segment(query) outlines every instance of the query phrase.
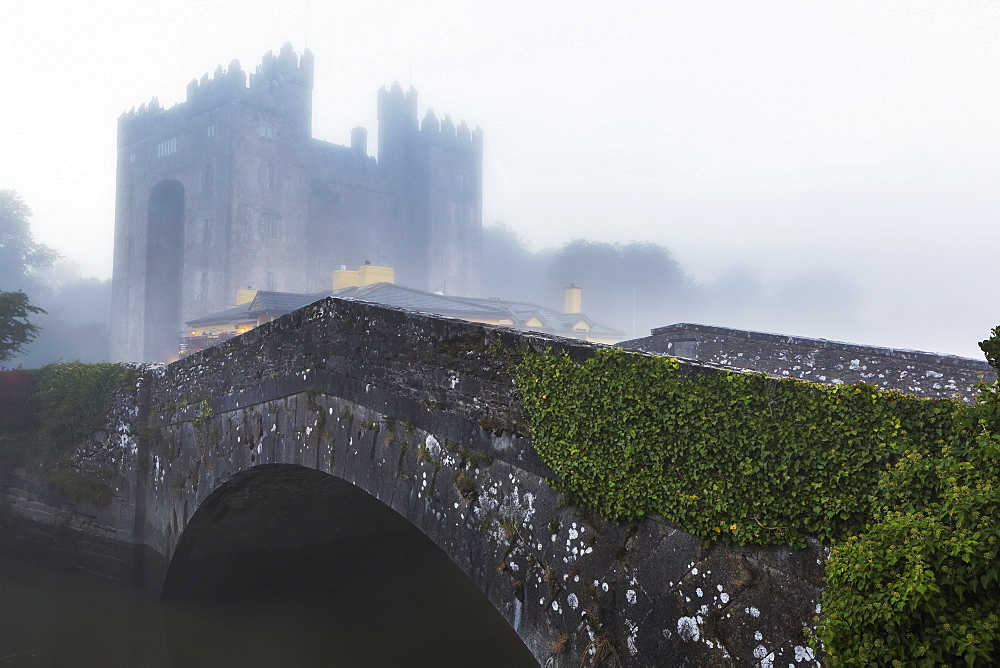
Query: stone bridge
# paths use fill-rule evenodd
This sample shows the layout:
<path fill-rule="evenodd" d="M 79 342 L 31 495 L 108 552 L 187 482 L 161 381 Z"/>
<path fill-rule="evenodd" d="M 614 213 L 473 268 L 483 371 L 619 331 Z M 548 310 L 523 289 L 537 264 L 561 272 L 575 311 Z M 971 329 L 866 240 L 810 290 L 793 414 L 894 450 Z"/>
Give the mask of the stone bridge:
<path fill-rule="evenodd" d="M 115 489 L 112 503 L 104 509 L 60 500 L 23 480 L 2 489 L 15 513 L 78 538 L 94 569 L 176 596 L 276 577 L 276 567 L 292 573 L 322 561 L 325 568 L 348 567 L 394 545 L 399 516 L 421 531 L 465 572 L 519 635 L 541 665 L 577 665 L 607 661 L 630 665 L 815 665 L 802 633 L 818 610 L 824 550 L 704 545 L 659 517 L 618 525 L 569 506 L 547 483 L 555 476 L 536 455 L 511 375 L 523 350 L 563 349 L 582 361 L 597 348 L 591 344 L 330 298 L 266 324 L 238 338 L 165 367 L 147 369 L 113 409 L 107 428 L 78 453 L 77 466 L 105 479 Z M 371 503 L 396 513 L 371 514 Z M 343 558 L 330 562 L 331 548 Z"/>

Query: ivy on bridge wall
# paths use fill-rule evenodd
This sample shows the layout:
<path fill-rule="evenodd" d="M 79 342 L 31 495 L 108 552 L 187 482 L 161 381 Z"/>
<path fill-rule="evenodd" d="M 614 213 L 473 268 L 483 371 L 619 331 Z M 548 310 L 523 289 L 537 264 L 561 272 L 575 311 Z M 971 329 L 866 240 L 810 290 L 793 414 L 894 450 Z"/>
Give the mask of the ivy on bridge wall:
<path fill-rule="evenodd" d="M 828 386 L 759 375 L 683 367 L 676 360 L 604 349 L 579 364 L 564 353 L 526 354 L 516 374 L 537 452 L 560 478 L 554 483 L 570 501 L 617 521 L 657 514 L 703 540 L 799 546 L 807 535 L 833 545 L 818 637 L 834 665 L 882 663 L 988 663 L 1000 638 L 1000 562 L 997 548 L 1000 501 L 994 391 L 971 408 L 958 401 L 922 399 L 865 385 Z"/>
<path fill-rule="evenodd" d="M 73 460 L 75 452 L 82 442 L 101 426 L 123 384 L 134 381 L 138 370 L 122 364 L 73 362 L 48 365 L 36 370 L 0 369 L 0 468 L 11 470 L 19 466 L 39 476 L 49 487 L 77 501 L 87 501 L 98 507 L 107 507 L 113 493 L 107 483 L 80 470 Z M 105 479 L 112 477 L 115 471 L 106 471 Z"/>

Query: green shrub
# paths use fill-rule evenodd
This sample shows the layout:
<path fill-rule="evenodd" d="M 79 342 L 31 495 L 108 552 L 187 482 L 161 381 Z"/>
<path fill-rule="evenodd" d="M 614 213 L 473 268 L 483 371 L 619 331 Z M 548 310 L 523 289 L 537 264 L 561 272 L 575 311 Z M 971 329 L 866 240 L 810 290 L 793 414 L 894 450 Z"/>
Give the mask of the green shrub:
<path fill-rule="evenodd" d="M 864 532 L 834 546 L 827 564 L 827 584 L 823 597 L 823 618 L 816 635 L 825 645 L 829 665 L 992 665 L 1000 639 L 1000 564 L 998 557 L 1000 502 L 998 442 L 991 434 L 983 434 L 959 449 L 948 443 L 928 450 L 910 450 L 881 480 L 876 493 L 884 504 Z"/>
<path fill-rule="evenodd" d="M 676 359 L 630 354 L 617 349 L 603 349 L 579 365 L 564 354 L 526 355 L 517 376 L 538 454 L 559 476 L 557 487 L 572 501 L 617 522 L 659 513 L 686 531 L 707 540 L 717 537 L 742 543 L 802 545 L 804 535 L 827 541 L 860 529 L 872 514 L 872 494 L 881 473 L 913 443 L 951 438 L 961 426 L 964 407 L 959 401 L 922 399 L 865 385 L 836 386 L 722 371 L 683 373 Z"/>
<path fill-rule="evenodd" d="M 39 407 L 38 418 L 41 439 L 57 450 L 63 450 L 77 445 L 97 428 L 100 420 L 108 412 L 113 399 L 127 375 L 128 369 L 124 365 L 111 363 L 90 364 L 74 362 L 45 366 L 37 371 Z"/>

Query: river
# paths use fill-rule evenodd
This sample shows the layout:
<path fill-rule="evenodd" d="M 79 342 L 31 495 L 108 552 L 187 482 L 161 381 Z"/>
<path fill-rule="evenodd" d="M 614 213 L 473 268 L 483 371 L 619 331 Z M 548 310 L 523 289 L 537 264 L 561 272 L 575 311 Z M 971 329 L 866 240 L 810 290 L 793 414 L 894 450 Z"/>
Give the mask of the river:
<path fill-rule="evenodd" d="M 224 593 L 201 599 L 161 601 L 150 593 L 84 573 L 62 571 L 8 558 L 0 558 L 0 666 L 99 666 L 103 667 L 220 666 L 457 666 L 538 666 L 534 659 L 507 623 L 457 567 L 445 558 L 427 557 L 371 573 L 355 571 L 317 581 Z"/>

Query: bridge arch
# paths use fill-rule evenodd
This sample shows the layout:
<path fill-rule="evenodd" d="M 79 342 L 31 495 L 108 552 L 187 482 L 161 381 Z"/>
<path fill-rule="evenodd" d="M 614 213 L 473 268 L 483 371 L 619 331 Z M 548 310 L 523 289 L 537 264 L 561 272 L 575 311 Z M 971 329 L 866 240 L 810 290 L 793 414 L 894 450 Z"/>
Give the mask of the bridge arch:
<path fill-rule="evenodd" d="M 173 552 L 161 594 L 166 599 L 260 591 L 267 595 L 277 590 L 308 592 L 302 604 L 330 616 L 330 627 L 343 627 L 347 613 L 372 646 L 371 625 L 409 648 L 385 647 L 369 651 L 391 653 L 384 660 L 406 659 L 402 651 L 445 661 L 453 658 L 450 652 L 476 652 L 487 646 L 495 647 L 498 665 L 532 665 L 532 654 L 486 597 L 440 548 L 406 519 L 357 486 L 335 475 L 297 464 L 262 464 L 239 472 L 208 495 L 187 522 Z M 444 628 L 448 629 L 448 647 L 414 647 L 414 643 Z M 356 616 L 370 618 L 364 627 Z"/>
<path fill-rule="evenodd" d="M 634 523 L 611 523 L 569 504 L 551 483 L 555 476 L 534 451 L 513 376 L 525 350 L 563 349 L 574 359 L 586 359 L 595 347 L 360 303 L 329 298 L 151 374 L 136 392 L 148 394 L 148 427 L 138 438 L 134 542 L 140 546 L 133 571 L 155 588 L 163 583 L 171 559 L 212 561 L 207 542 L 194 540 L 238 515 L 241 494 L 267 466 L 294 465 L 353 484 L 420 530 L 458 566 L 501 614 L 540 664 L 572 666 L 610 653 L 628 661 L 722 665 L 757 656 L 763 634 L 778 659 L 800 654 L 802 620 L 811 619 L 821 585 L 823 552 L 817 544 L 804 551 L 712 544 L 708 546 L 657 517 Z M 178 573 L 171 573 L 168 594 L 188 586 Z"/>

